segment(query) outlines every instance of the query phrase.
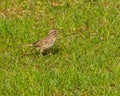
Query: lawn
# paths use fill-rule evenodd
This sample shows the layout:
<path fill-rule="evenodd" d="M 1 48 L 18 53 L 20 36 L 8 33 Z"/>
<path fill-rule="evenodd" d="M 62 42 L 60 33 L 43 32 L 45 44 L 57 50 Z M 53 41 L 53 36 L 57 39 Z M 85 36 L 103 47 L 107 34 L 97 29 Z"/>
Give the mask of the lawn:
<path fill-rule="evenodd" d="M 119 0 L 59 0 L 55 2 L 54 0 L 1 0 L 0 3 L 0 96 L 119 96 L 120 94 L 120 4 Z M 20 46 L 23 44 L 31 43 L 40 39 L 46 36 L 50 30 L 54 29 L 59 30 L 59 31 L 55 45 L 50 48 L 51 55 L 49 54 L 44 54 L 40 56 L 40 51 L 34 48 Z"/>

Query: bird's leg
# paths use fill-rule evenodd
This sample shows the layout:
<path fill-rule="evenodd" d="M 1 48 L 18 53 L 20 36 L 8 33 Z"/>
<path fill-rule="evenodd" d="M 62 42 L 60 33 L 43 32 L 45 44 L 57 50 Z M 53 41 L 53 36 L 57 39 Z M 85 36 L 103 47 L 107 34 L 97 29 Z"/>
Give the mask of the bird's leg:
<path fill-rule="evenodd" d="M 50 48 L 48 51 L 48 55 L 52 55 L 52 50 Z"/>
<path fill-rule="evenodd" d="M 34 49 L 32 47 L 31 51 L 33 55 L 34 52 Z"/>
<path fill-rule="evenodd" d="M 40 56 L 43 56 L 42 52 L 44 51 L 42 50 L 40 50 Z"/>

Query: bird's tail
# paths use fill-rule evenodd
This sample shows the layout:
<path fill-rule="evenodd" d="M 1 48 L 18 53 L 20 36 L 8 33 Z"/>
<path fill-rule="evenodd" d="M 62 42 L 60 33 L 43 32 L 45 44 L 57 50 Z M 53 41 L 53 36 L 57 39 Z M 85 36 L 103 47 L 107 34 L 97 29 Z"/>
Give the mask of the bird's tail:
<path fill-rule="evenodd" d="M 22 45 L 20 46 L 26 46 L 33 47 L 33 44 L 24 44 Z"/>

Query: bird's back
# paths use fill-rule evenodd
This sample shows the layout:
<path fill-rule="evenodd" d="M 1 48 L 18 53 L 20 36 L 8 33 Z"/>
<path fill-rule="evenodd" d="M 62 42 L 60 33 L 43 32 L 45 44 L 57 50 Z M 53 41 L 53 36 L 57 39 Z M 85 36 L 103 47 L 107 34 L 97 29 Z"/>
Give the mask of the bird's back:
<path fill-rule="evenodd" d="M 39 47 L 41 49 L 45 49 L 49 48 L 55 43 L 56 37 L 47 36 L 47 37 L 42 39 L 38 41 L 33 43 L 34 47 Z"/>

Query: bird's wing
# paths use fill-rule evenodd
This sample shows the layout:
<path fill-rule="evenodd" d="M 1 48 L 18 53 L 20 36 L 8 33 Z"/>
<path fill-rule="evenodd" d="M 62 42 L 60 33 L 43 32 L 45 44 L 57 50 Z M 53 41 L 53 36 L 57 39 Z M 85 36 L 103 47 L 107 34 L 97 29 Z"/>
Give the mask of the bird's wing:
<path fill-rule="evenodd" d="M 32 44 L 36 47 L 40 47 L 44 45 L 44 43 L 45 45 L 48 40 L 45 39 L 47 38 L 43 38 L 43 39 L 37 41 L 33 43 Z"/>

